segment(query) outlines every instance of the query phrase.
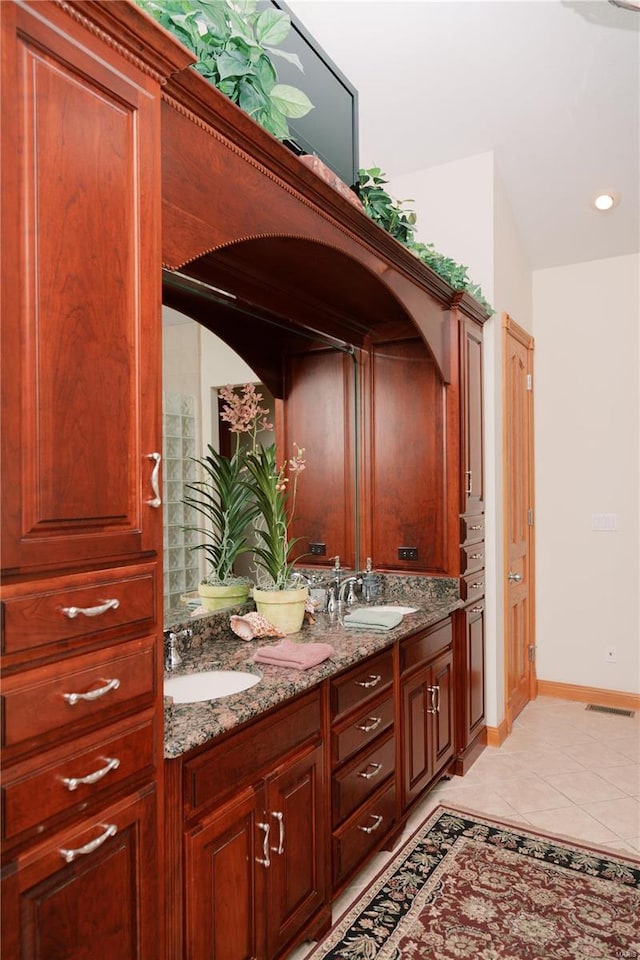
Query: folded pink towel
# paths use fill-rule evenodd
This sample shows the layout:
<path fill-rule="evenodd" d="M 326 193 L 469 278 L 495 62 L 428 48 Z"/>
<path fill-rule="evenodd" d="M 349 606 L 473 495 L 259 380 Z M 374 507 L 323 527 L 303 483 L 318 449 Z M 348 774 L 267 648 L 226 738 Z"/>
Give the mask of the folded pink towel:
<path fill-rule="evenodd" d="M 252 660 L 258 663 L 264 663 L 301 670 L 309 669 L 333 655 L 334 649 L 331 645 L 324 643 L 297 643 L 286 639 L 281 642 L 272 646 L 259 647 Z"/>

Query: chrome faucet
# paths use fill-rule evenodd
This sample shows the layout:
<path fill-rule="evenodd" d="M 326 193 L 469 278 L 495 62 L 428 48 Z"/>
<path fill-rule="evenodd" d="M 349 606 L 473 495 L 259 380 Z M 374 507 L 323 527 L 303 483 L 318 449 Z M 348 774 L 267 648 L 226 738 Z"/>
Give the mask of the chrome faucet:
<path fill-rule="evenodd" d="M 356 586 L 362 586 L 362 578 L 356 575 L 350 575 L 338 583 L 338 604 L 349 606 L 353 605 L 357 600 L 355 589 Z M 349 589 L 345 599 L 345 593 L 348 586 Z"/>
<path fill-rule="evenodd" d="M 193 632 L 189 627 L 183 630 L 178 632 L 169 631 L 167 639 L 168 643 L 165 652 L 165 669 L 170 670 L 180 665 L 182 661 L 177 648 L 178 640 L 192 638 Z"/>

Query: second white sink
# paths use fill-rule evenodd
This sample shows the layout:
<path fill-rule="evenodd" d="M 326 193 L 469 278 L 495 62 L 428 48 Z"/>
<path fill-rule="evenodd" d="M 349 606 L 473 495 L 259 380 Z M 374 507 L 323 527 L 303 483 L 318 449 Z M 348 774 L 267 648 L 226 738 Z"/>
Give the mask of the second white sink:
<path fill-rule="evenodd" d="M 164 679 L 164 695 L 173 698 L 174 703 L 191 703 L 212 700 L 231 695 L 248 689 L 259 682 L 260 676 L 255 674 L 241 671 L 221 671 L 205 671 Z"/>

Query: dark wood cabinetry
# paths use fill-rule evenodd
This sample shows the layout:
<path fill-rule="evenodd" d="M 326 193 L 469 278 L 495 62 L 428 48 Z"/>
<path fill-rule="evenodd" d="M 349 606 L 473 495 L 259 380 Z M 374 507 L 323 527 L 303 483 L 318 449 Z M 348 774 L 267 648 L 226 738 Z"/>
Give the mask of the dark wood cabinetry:
<path fill-rule="evenodd" d="M 200 752 L 171 762 L 166 801 L 166 821 L 175 843 L 169 845 L 177 854 L 169 873 L 176 878 L 181 870 L 179 850 L 184 844 L 184 888 L 179 882 L 171 889 L 169 902 L 173 904 L 168 955 L 217 960 L 278 957 L 308 930 L 328 922 L 326 790 L 324 751 L 321 738 L 320 690 L 316 691 Z"/>
<path fill-rule="evenodd" d="M 477 514 L 484 512 L 484 455 L 483 432 L 483 396 L 482 373 L 483 364 L 482 325 L 468 318 L 462 316 L 460 330 L 460 380 L 461 470 L 462 480 L 460 514 Z"/>
<path fill-rule="evenodd" d="M 400 656 L 401 673 L 400 677 L 402 749 L 401 772 L 402 792 L 401 803 L 402 813 L 406 812 L 438 775 L 447 767 L 454 755 L 454 702 L 452 622 L 450 618 L 436 626 L 401 643 Z"/>
<path fill-rule="evenodd" d="M 159 34 L 143 51 L 131 37 L 130 28 L 145 30 L 146 17 L 132 9 L 127 26 L 111 13 L 121 4 L 1 3 L 2 40 L 2 491 L 2 860 L 3 955 L 9 959 L 156 960 L 162 953 L 160 779 L 162 757 L 161 708 L 161 518 L 156 451 L 161 450 L 159 320 L 160 284 L 160 71 L 179 47 Z"/>

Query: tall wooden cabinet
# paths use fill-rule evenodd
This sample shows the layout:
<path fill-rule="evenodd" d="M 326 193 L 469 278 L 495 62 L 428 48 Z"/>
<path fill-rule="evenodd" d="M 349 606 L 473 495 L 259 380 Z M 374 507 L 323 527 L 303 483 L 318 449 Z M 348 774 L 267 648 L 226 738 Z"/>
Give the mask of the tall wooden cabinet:
<path fill-rule="evenodd" d="M 0 4 L 2 35 L 2 556 L 2 803 L 2 885 L 3 955 L 9 960 L 155 958 L 160 954 L 161 857 L 160 818 L 162 635 L 161 610 L 161 520 L 158 452 L 161 448 L 159 324 L 160 276 L 159 67 L 180 51 L 165 38 L 141 60 L 130 44 L 127 27 L 112 17 L 120 3 L 25 3 Z"/>
<path fill-rule="evenodd" d="M 483 337 L 481 324 L 472 318 L 461 316 L 459 324 L 460 390 L 460 594 L 466 605 L 456 616 L 455 633 L 456 720 L 456 772 L 463 774 L 484 746 L 486 725 L 485 710 L 485 572 L 484 455 L 483 416 Z"/>

